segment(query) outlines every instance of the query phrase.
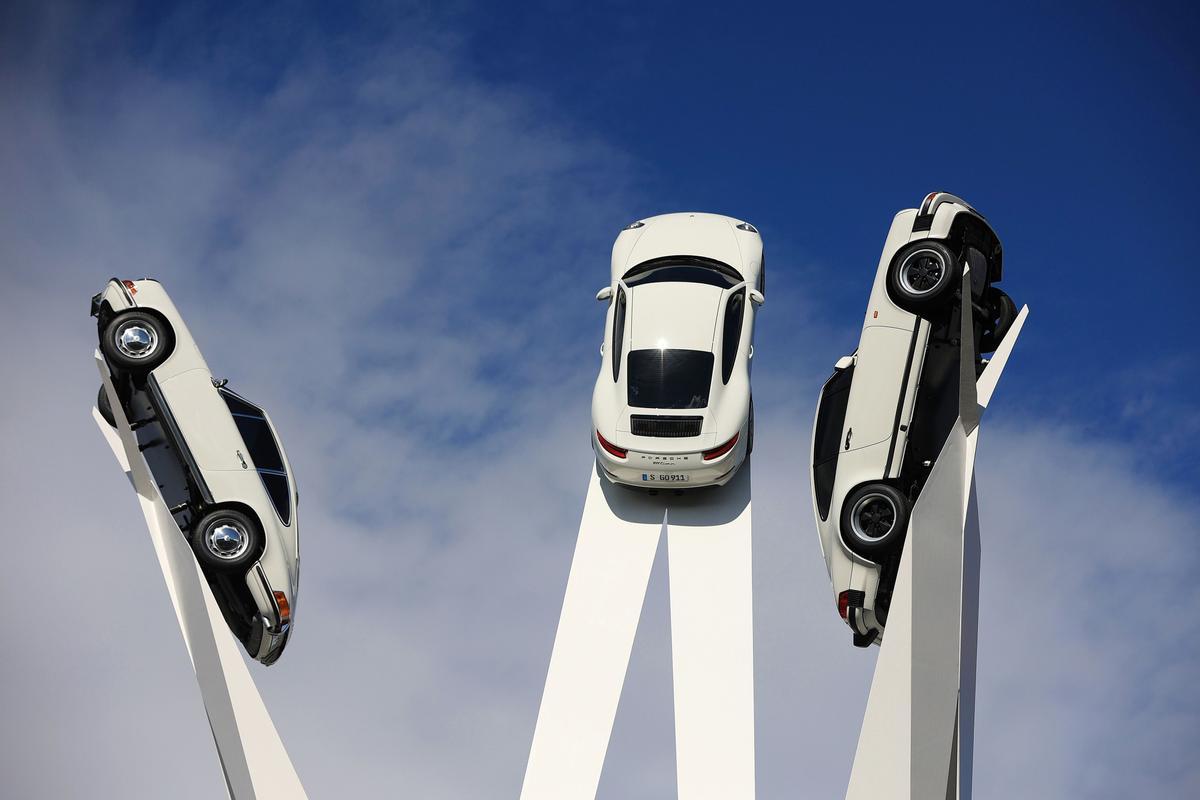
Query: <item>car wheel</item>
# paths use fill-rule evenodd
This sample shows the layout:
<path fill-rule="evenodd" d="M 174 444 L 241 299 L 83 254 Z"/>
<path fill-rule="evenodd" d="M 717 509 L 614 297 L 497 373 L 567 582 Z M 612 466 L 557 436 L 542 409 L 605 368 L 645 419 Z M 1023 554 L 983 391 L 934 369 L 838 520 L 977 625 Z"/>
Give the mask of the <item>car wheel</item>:
<path fill-rule="evenodd" d="M 994 352 L 1006 336 L 1017 316 L 1018 312 L 1015 302 L 1002 290 L 992 287 L 988 292 L 992 295 L 988 307 L 992 313 L 991 327 L 982 334 L 980 341 L 980 353 L 986 353 Z"/>
<path fill-rule="evenodd" d="M 892 299 L 902 308 L 913 313 L 921 313 L 937 308 L 952 296 L 961 276 L 961 266 L 956 255 L 942 242 L 934 240 L 921 240 L 905 247 L 894 258 L 888 272 L 888 286 Z"/>
<path fill-rule="evenodd" d="M 101 384 L 97 397 L 96 406 L 103 419 L 112 427 L 117 427 L 114 414 L 105 387 Z"/>
<path fill-rule="evenodd" d="M 244 571 L 257 557 L 261 548 L 262 533 L 257 522 L 248 515 L 240 511 L 227 508 L 217 508 L 204 515 L 193 528 L 191 544 L 201 564 L 220 571 Z"/>
<path fill-rule="evenodd" d="M 853 551 L 867 557 L 876 556 L 890 552 L 902 539 L 908 523 L 908 502 L 901 492 L 891 485 L 875 482 L 858 488 L 847 497 L 842 508 L 841 528 L 844 540 Z"/>
<path fill-rule="evenodd" d="M 169 356 L 174 344 L 174 336 L 169 325 L 157 316 L 143 311 L 134 310 L 124 312 L 114 317 L 105 327 L 100 340 L 101 350 L 108 360 L 118 368 L 136 373 L 145 373 L 160 365 Z"/>

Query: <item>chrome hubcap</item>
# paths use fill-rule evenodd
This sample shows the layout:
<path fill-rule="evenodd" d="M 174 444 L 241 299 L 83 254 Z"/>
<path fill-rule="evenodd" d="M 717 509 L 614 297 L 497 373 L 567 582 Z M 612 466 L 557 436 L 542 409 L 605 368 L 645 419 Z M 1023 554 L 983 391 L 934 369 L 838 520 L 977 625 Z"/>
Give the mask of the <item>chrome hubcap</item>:
<path fill-rule="evenodd" d="M 942 280 L 946 267 L 940 255 L 932 250 L 922 249 L 907 256 L 899 271 L 899 282 L 906 291 L 913 295 L 924 295 L 933 290 Z"/>
<path fill-rule="evenodd" d="M 851 514 L 851 522 L 855 535 L 864 541 L 877 542 L 886 537 L 895 525 L 897 517 L 897 510 L 891 498 L 877 494 L 867 494 L 856 503 Z"/>
<path fill-rule="evenodd" d="M 154 328 L 140 321 L 130 321 L 120 326 L 115 334 L 115 342 L 120 352 L 131 359 L 146 359 L 153 355 L 159 347 L 159 337 Z"/>
<path fill-rule="evenodd" d="M 245 553 L 249 545 L 249 537 L 247 533 L 241 526 L 231 519 L 220 519 L 215 521 L 209 526 L 204 539 L 206 546 L 211 554 L 222 560 L 235 560 Z"/>

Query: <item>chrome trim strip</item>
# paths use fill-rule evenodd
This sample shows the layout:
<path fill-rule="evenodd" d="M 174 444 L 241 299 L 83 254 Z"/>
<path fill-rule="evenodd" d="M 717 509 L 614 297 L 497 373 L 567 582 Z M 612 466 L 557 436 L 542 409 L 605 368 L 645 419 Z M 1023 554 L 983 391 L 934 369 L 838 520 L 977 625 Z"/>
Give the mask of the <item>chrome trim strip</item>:
<path fill-rule="evenodd" d="M 268 626 L 268 630 L 273 634 L 279 634 L 285 632 L 286 628 L 282 622 L 282 615 L 277 602 L 274 596 L 274 592 L 265 574 L 260 562 L 255 562 L 254 570 L 266 595 L 270 599 L 274 612 L 274 621 Z"/>
<path fill-rule="evenodd" d="M 133 295 L 121 279 L 114 277 L 110 278 L 110 282 L 115 282 L 119 287 L 131 307 L 137 307 L 138 305 Z"/>

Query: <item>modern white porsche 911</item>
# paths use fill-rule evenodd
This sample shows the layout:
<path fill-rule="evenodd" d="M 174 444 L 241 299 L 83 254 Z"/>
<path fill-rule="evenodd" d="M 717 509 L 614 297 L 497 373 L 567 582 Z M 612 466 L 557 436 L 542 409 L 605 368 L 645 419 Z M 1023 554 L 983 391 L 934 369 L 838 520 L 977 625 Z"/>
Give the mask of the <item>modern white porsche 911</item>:
<path fill-rule="evenodd" d="M 937 191 L 928 195 L 919 208 L 900 211 L 894 218 L 882 251 L 857 351 L 838 361 L 820 396 L 812 437 L 812 496 L 817 525 L 839 612 L 853 631 L 854 644 L 864 647 L 881 641 L 910 512 L 958 415 L 961 310 L 966 308 L 973 316 L 974 352 L 978 373 L 984 364 L 981 354 L 994 351 L 1016 318 L 1017 308 L 1009 296 L 993 285 L 1002 279 L 1002 248 L 998 238 L 983 216 L 959 197 Z M 968 265 L 971 297 L 962 297 L 963 273 Z"/>
<path fill-rule="evenodd" d="M 213 376 L 170 297 L 156 280 L 144 279 L 135 281 L 114 279 L 92 299 L 91 313 L 97 319 L 100 349 L 109 368 L 120 405 L 180 530 L 186 532 L 230 629 L 257 661 L 270 665 L 280 657 L 292 631 L 299 577 L 298 500 L 290 466 L 267 414 Z M 97 407 L 111 426 L 117 422 L 106 388 L 101 385 Z"/>
<path fill-rule="evenodd" d="M 753 449 L 754 421 L 750 379 L 755 312 L 764 301 L 763 247 L 759 232 L 747 222 L 715 214 L 677 213 L 646 218 L 629 225 L 617 237 L 612 250 L 611 283 L 597 293 L 597 300 L 608 302 L 601 366 L 592 400 L 592 445 L 601 471 L 614 483 L 652 489 L 687 489 L 728 483 Z"/>

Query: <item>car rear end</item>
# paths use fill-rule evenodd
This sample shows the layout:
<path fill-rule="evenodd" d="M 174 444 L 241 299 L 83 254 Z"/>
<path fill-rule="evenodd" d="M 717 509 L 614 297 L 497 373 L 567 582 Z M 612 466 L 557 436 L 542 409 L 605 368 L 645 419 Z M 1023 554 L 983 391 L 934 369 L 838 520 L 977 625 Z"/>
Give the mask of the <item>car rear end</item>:
<path fill-rule="evenodd" d="M 613 482 L 644 487 L 696 488 L 727 483 L 745 459 L 749 446 L 748 413 L 736 398 L 720 403 L 725 388 L 714 374 L 714 354 L 710 351 L 676 348 L 641 348 L 629 352 L 621 380 L 609 390 L 623 396 L 621 403 L 594 403 L 592 444 L 601 467 Z M 605 414 L 603 408 L 615 408 L 615 413 Z"/>
<path fill-rule="evenodd" d="M 748 438 L 745 430 L 737 431 L 723 442 L 714 432 L 703 433 L 704 416 L 633 413 L 629 415 L 631 430 L 604 435 L 598 430 L 594 432 L 592 443 L 599 464 L 609 478 L 618 483 L 646 488 L 670 487 L 680 489 L 726 484 L 746 458 Z"/>

